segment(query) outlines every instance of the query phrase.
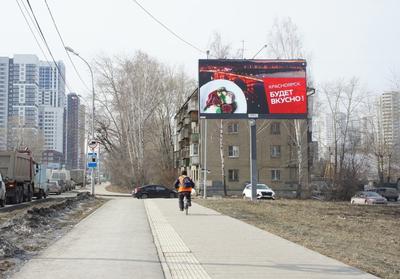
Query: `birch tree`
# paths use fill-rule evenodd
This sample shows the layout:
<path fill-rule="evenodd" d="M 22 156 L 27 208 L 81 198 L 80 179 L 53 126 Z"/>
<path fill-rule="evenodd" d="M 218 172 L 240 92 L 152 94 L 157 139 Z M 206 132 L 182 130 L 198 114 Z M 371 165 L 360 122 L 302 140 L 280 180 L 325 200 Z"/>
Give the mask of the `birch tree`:
<path fill-rule="evenodd" d="M 354 127 L 353 123 L 359 119 L 359 109 L 363 94 L 359 87 L 358 79 L 352 78 L 348 80 L 343 79 L 320 85 L 321 91 L 325 98 L 332 126 L 326 128 L 332 130 L 332 139 L 327 143 L 331 146 L 330 162 L 327 163 L 332 167 L 332 171 L 329 177 L 332 187 L 332 193 L 335 198 L 348 198 L 352 193 L 357 183 L 362 165 L 365 163 L 365 159 L 357 150 L 360 146 L 360 141 L 354 135 L 359 134 L 360 127 Z"/>
<path fill-rule="evenodd" d="M 211 42 L 209 46 L 210 52 L 213 58 L 222 59 L 237 58 L 237 54 L 232 54 L 232 49 L 231 44 L 223 42 L 221 34 L 217 32 L 214 32 Z M 221 163 L 221 179 L 225 196 L 227 195 L 226 174 L 225 166 L 224 145 L 224 128 L 225 122 L 222 118 L 219 122 L 220 123 L 216 122 L 215 129 L 218 130 L 219 138 L 220 161 Z"/>
<path fill-rule="evenodd" d="M 114 58 L 102 57 L 96 61 L 98 93 L 99 98 L 95 101 L 101 104 L 99 110 L 96 114 L 96 128 L 99 139 L 109 154 L 108 165 L 114 174 L 114 179 L 120 183 L 132 183 L 140 185 L 150 182 L 167 182 L 168 178 L 162 177 L 168 173 L 172 173 L 173 166 L 172 147 L 172 134 L 171 123 L 173 115 L 187 90 L 189 80 L 182 71 L 178 73 L 164 65 L 142 52 L 138 52 L 132 57 L 118 57 Z"/>
<path fill-rule="evenodd" d="M 299 32 L 298 28 L 289 16 L 288 18 L 276 18 L 271 30 L 268 34 L 268 44 L 270 52 L 274 58 L 281 59 L 303 59 L 307 56 L 310 56 L 305 51 L 303 47 L 303 39 Z M 311 128 L 310 129 L 308 119 L 305 120 L 301 119 L 296 119 L 292 121 L 288 120 L 285 122 L 288 129 L 291 130 L 288 126 L 294 126 L 294 135 L 291 133 L 291 139 L 296 146 L 297 154 L 298 179 L 297 190 L 297 195 L 298 199 L 302 195 L 303 189 L 303 184 L 306 184 L 308 189 L 309 180 L 307 172 L 305 174 L 303 169 L 307 168 L 308 160 L 307 160 L 309 144 L 307 134 Z M 307 83 L 308 87 L 312 87 L 311 76 L 309 73 Z"/>

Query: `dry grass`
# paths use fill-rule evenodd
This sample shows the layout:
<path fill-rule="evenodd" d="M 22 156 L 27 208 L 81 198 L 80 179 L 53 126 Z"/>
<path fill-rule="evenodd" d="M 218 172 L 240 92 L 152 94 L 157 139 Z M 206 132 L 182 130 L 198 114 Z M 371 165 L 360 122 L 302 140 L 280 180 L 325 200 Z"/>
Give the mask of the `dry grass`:
<path fill-rule="evenodd" d="M 195 202 L 241 220 L 294 242 L 350 265 L 383 278 L 400 278 L 400 206 L 355 206 L 348 203 L 288 200 L 265 201 L 253 202 L 235 199 L 205 200 L 199 199 Z"/>

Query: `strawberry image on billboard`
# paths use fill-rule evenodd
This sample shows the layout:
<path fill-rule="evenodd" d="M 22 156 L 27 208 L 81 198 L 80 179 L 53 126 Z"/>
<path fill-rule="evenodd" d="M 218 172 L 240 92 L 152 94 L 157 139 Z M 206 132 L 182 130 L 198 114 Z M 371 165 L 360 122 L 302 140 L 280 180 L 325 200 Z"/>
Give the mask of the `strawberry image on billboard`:
<path fill-rule="evenodd" d="M 306 82 L 305 78 L 264 78 L 264 84 L 270 113 L 277 114 L 297 113 L 302 114 L 307 113 L 306 90 Z"/>

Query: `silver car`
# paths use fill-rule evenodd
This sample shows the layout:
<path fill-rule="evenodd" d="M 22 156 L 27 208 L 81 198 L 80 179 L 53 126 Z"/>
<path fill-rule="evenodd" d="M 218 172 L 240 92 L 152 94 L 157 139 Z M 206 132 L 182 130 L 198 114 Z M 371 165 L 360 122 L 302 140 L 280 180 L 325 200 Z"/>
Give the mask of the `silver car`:
<path fill-rule="evenodd" d="M 58 195 L 60 195 L 62 192 L 62 188 L 59 184 L 58 181 L 49 181 L 51 182 L 47 182 L 47 186 L 49 191 L 49 193 L 54 193 Z"/>
<path fill-rule="evenodd" d="M 378 193 L 370 191 L 360 191 L 362 192 L 357 192 L 351 199 L 351 204 L 387 204 L 387 199 L 378 194 Z"/>

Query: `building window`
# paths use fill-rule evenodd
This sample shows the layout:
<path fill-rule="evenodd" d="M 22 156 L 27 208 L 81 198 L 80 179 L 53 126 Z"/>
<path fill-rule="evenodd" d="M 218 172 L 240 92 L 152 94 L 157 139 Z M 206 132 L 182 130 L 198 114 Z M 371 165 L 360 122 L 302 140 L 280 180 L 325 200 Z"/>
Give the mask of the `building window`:
<path fill-rule="evenodd" d="M 228 134 L 231 134 L 238 133 L 239 127 L 239 123 L 235 122 L 233 123 L 229 123 L 228 126 Z"/>
<path fill-rule="evenodd" d="M 228 172 L 228 181 L 239 181 L 239 170 L 237 169 L 229 169 Z"/>
<path fill-rule="evenodd" d="M 281 172 L 280 174 L 280 170 L 271 170 L 271 180 L 274 181 L 280 181 L 281 177 L 280 176 Z"/>
<path fill-rule="evenodd" d="M 190 145 L 190 156 L 198 156 L 199 145 L 196 143 L 194 143 Z"/>
<path fill-rule="evenodd" d="M 228 146 L 228 157 L 233 157 L 231 158 L 238 157 L 239 157 L 239 146 Z"/>
<path fill-rule="evenodd" d="M 278 122 L 274 122 L 272 123 L 271 124 L 271 128 L 270 133 L 274 135 L 279 135 L 280 133 L 280 123 Z"/>
<path fill-rule="evenodd" d="M 271 145 L 270 148 L 270 154 L 271 158 L 279 158 L 281 155 L 281 146 L 279 145 Z"/>

